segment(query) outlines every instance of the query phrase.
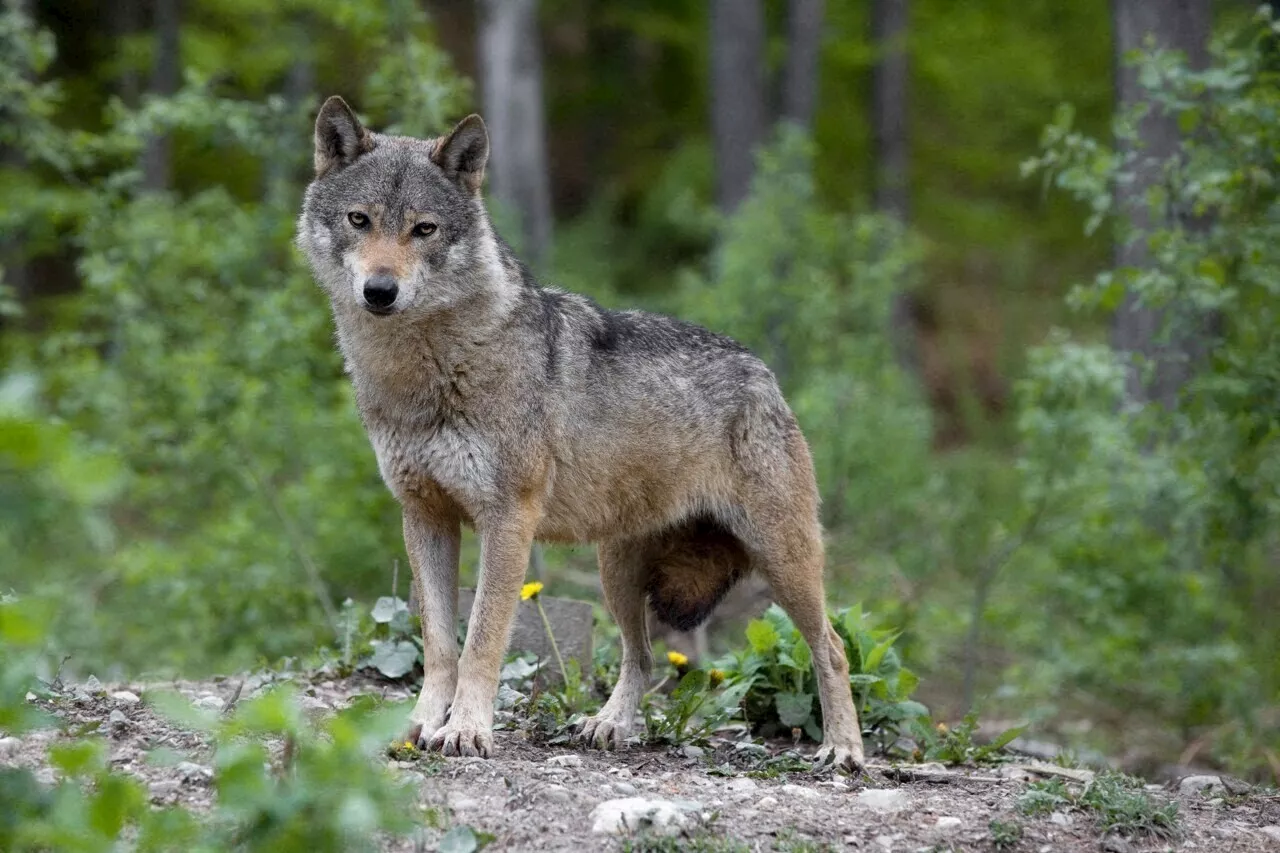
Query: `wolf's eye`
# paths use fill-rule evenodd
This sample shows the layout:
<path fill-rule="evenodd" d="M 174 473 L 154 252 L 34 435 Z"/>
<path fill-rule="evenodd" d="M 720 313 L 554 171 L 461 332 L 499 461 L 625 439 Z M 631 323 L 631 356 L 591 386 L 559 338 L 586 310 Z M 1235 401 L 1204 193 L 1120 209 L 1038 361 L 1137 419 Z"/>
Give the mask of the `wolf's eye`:
<path fill-rule="evenodd" d="M 420 237 L 428 237 L 435 233 L 438 229 L 436 224 L 428 222 L 421 222 L 413 227 L 413 235 Z"/>
<path fill-rule="evenodd" d="M 351 225 L 358 229 L 363 229 L 369 225 L 369 218 L 365 213 L 358 211 L 350 211 L 347 217 Z"/>

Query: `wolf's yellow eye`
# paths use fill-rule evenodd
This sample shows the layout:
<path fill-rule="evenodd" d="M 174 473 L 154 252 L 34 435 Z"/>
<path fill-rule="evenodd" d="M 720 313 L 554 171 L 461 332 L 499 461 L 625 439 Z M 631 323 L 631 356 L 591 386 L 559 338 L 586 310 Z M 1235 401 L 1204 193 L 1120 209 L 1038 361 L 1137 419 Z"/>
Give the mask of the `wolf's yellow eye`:
<path fill-rule="evenodd" d="M 427 237 L 433 234 L 437 231 L 437 225 L 429 222 L 419 222 L 413 229 L 413 235 L 420 237 Z"/>
<path fill-rule="evenodd" d="M 369 218 L 365 213 L 358 211 L 350 211 L 347 217 L 352 226 L 359 229 L 366 227 L 369 223 Z"/>

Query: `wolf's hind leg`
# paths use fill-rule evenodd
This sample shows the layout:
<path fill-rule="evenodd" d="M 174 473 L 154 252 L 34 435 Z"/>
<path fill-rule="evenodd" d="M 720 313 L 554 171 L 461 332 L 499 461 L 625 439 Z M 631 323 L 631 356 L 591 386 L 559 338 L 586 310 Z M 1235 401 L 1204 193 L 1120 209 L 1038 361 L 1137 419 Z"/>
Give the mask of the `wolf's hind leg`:
<path fill-rule="evenodd" d="M 620 746 L 630 734 L 641 698 L 649 686 L 652 670 L 652 658 L 646 620 L 647 548 L 634 541 L 611 541 L 601 543 L 598 548 L 601 577 L 606 604 L 619 628 L 622 642 L 622 658 L 619 680 L 607 702 L 600 712 L 584 721 L 578 735 L 587 745 L 607 749 Z"/>

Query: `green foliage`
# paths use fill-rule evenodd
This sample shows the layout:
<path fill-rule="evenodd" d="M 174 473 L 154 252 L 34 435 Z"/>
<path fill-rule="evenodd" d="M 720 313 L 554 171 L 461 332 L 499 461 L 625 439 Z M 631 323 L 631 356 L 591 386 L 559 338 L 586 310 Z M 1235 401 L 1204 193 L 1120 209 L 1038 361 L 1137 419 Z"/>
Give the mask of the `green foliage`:
<path fill-rule="evenodd" d="M 1030 816 L 1046 815 L 1060 808 L 1071 805 L 1073 800 L 1065 784 L 1059 779 L 1050 779 L 1031 783 L 1019 797 L 1017 803 L 1017 808 L 1020 813 Z"/>
<path fill-rule="evenodd" d="M 1007 729 L 988 743 L 975 744 L 973 736 L 978 727 L 978 715 L 973 711 L 965 716 L 960 724 L 950 729 L 940 725 L 935 731 L 941 736 L 930 735 L 926 738 L 927 744 L 923 754 L 926 760 L 944 762 L 950 764 L 987 764 L 999 761 L 1006 746 L 1023 733 L 1023 726 Z"/>
<path fill-rule="evenodd" d="M 1023 826 L 1016 821 L 1003 821 L 994 819 L 989 822 L 989 835 L 993 848 L 999 851 L 1014 849 L 1023 836 Z"/>
<path fill-rule="evenodd" d="M 1280 740 L 1280 731 L 1255 714 L 1280 688 L 1280 633 L 1273 603 L 1280 599 L 1273 565 L 1280 520 L 1280 407 L 1280 344 L 1275 270 L 1280 266 L 1279 124 L 1274 120 L 1280 103 L 1270 48 L 1280 28 L 1263 13 L 1244 33 L 1216 42 L 1210 67 L 1194 71 L 1175 53 L 1157 51 L 1135 58 L 1148 98 L 1134 114 L 1118 117 L 1116 132 L 1132 141 L 1140 116 L 1151 111 L 1173 116 L 1185 134 L 1175 155 L 1155 165 L 1161 178 L 1148 195 L 1152 227 L 1139 235 L 1122 219 L 1116 225 L 1122 239 L 1144 240 L 1149 264 L 1105 271 L 1073 295 L 1075 305 L 1108 314 L 1129 298 L 1161 312 L 1164 341 L 1196 340 L 1211 356 L 1190 358 L 1191 374 L 1175 410 L 1132 404 L 1126 396 L 1126 373 L 1149 378 L 1153 363 L 1061 337 L 1031 354 L 1027 378 L 1020 387 L 1024 494 L 1048 507 L 1044 552 L 1055 568 L 1036 579 L 1037 594 L 1055 602 L 1041 650 L 1054 664 L 1041 670 L 1058 692 L 1064 679 L 1089 690 L 1113 692 L 1119 705 L 1148 709 L 1186 731 L 1210 729 L 1213 748 L 1221 758 L 1257 767 Z M 1115 188 L 1130 182 L 1146 155 L 1132 145 L 1118 150 L 1074 128 L 1072 111 L 1064 108 L 1045 132 L 1043 153 L 1023 166 L 1090 207 L 1089 230 L 1111 220 L 1119 209 Z"/>
<path fill-rule="evenodd" d="M 722 686 L 719 682 L 722 675 L 717 672 L 713 675 L 702 669 L 692 669 L 682 675 L 676 686 L 661 704 L 647 697 L 642 709 L 645 717 L 646 737 L 650 742 L 660 742 L 676 745 L 693 742 L 702 742 L 739 713 L 741 703 L 750 685 L 744 681 Z"/>
<path fill-rule="evenodd" d="M 1101 773 L 1084 785 L 1082 790 L 1074 791 L 1058 779 L 1031 783 L 1019 797 L 1017 807 L 1020 813 L 1031 816 L 1047 814 L 1054 811 L 1076 809 L 1092 815 L 1100 832 L 1167 838 L 1178 834 L 1178 804 L 1173 801 L 1159 803 L 1144 791 L 1142 780 L 1113 772 Z"/>
<path fill-rule="evenodd" d="M 812 651 L 784 611 L 774 604 L 761 619 L 751 621 L 746 630 L 748 646 L 716 662 L 730 687 L 745 690 L 742 701 L 746 718 L 764 734 L 801 730 L 816 742 L 822 739 L 822 720 L 816 678 L 812 669 Z M 835 612 L 830 621 L 843 642 L 850 669 L 850 682 L 863 730 L 887 746 L 893 746 L 899 737 L 923 731 L 929 715 L 925 707 L 910 698 L 919 681 L 915 674 L 902 665 L 900 654 L 894 645 L 900 634 L 890 630 L 870 628 L 860 605 Z"/>

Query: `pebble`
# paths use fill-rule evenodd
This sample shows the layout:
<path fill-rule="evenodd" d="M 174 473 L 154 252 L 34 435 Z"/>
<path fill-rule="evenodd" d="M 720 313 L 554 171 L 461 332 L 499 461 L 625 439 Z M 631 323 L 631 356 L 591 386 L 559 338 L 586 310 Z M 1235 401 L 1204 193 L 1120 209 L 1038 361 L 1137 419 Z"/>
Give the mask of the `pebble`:
<path fill-rule="evenodd" d="M 564 786 L 558 785 L 548 785 L 542 789 L 543 798 L 552 802 L 563 804 L 569 804 L 572 800 L 572 795 Z"/>
<path fill-rule="evenodd" d="M 111 698 L 119 702 L 132 705 L 137 704 L 141 701 L 139 696 L 129 691 L 125 690 L 116 692 L 111 694 Z"/>
<path fill-rule="evenodd" d="M 755 780 L 748 777 L 738 777 L 731 780 L 726 787 L 730 792 L 739 793 L 747 793 L 756 791 L 759 787 Z"/>
<path fill-rule="evenodd" d="M 1179 795 L 1186 797 L 1191 797 L 1207 793 L 1218 794 L 1226 792 L 1225 786 L 1220 777 L 1211 775 L 1187 776 L 1179 782 Z"/>
<path fill-rule="evenodd" d="M 224 700 L 217 696 L 212 694 L 207 694 L 197 699 L 194 703 L 195 707 L 200 709 L 220 711 L 224 709 L 226 704 Z"/>
<path fill-rule="evenodd" d="M 766 796 L 758 800 L 756 804 L 757 809 L 764 810 L 772 809 L 778 807 L 778 800 L 772 796 Z"/>
<path fill-rule="evenodd" d="M 577 768 L 583 766 L 583 761 L 580 756 L 572 754 L 567 754 L 549 757 L 545 763 L 549 766 L 567 768 Z"/>
<path fill-rule="evenodd" d="M 1261 827 L 1260 832 L 1278 844 L 1280 844 L 1280 826 L 1273 825 L 1269 826 Z"/>
<path fill-rule="evenodd" d="M 961 818 L 950 816 L 938 817 L 935 828 L 939 834 L 946 835 L 950 835 L 962 828 L 963 822 Z"/>
<path fill-rule="evenodd" d="M 624 796 L 635 796 L 638 794 L 638 790 L 635 785 L 627 782 L 615 782 L 612 786 L 613 790 Z"/>
<path fill-rule="evenodd" d="M 162 799 L 167 796 L 176 794 L 180 788 L 180 783 L 174 780 L 153 781 L 149 786 L 149 792 L 152 799 Z"/>
<path fill-rule="evenodd" d="M 858 793 L 857 802 L 861 805 L 874 811 L 887 813 L 900 811 L 908 807 L 908 795 L 902 789 L 882 789 L 868 788 Z"/>
<path fill-rule="evenodd" d="M 210 767 L 193 762 L 187 761 L 183 761 L 176 765 L 175 771 L 187 782 L 205 782 L 210 781 L 213 777 L 213 771 Z"/>
<path fill-rule="evenodd" d="M 625 834 L 639 831 L 659 835 L 677 835 L 693 821 L 688 811 L 700 811 L 700 806 L 694 809 L 688 808 L 689 803 L 678 803 L 666 800 L 632 797 L 603 801 L 591 811 L 592 832 L 604 834 Z"/>
<path fill-rule="evenodd" d="M 793 796 L 805 799 L 815 800 L 821 797 L 820 793 L 810 788 L 796 784 L 788 783 L 782 785 L 780 789 L 783 793 Z"/>
<path fill-rule="evenodd" d="M 108 718 L 108 722 L 113 725 L 123 725 L 127 723 L 127 717 L 121 710 L 117 709 L 111 711 Z"/>
<path fill-rule="evenodd" d="M 1064 827 L 1069 827 L 1072 823 L 1071 817 L 1066 813 L 1059 811 L 1054 811 L 1050 816 L 1050 821 L 1056 825 Z"/>
<path fill-rule="evenodd" d="M 0 758 L 10 757 L 16 753 L 22 741 L 16 737 L 9 736 L 0 738 Z"/>
<path fill-rule="evenodd" d="M 98 678 L 94 675 L 90 675 L 86 680 L 82 686 L 83 691 L 90 694 L 97 694 L 105 692 L 102 684 Z"/>
<path fill-rule="evenodd" d="M 686 745 L 680 749 L 680 754 L 687 758 L 694 759 L 698 759 L 702 758 L 705 752 L 702 748 L 695 745 Z"/>

